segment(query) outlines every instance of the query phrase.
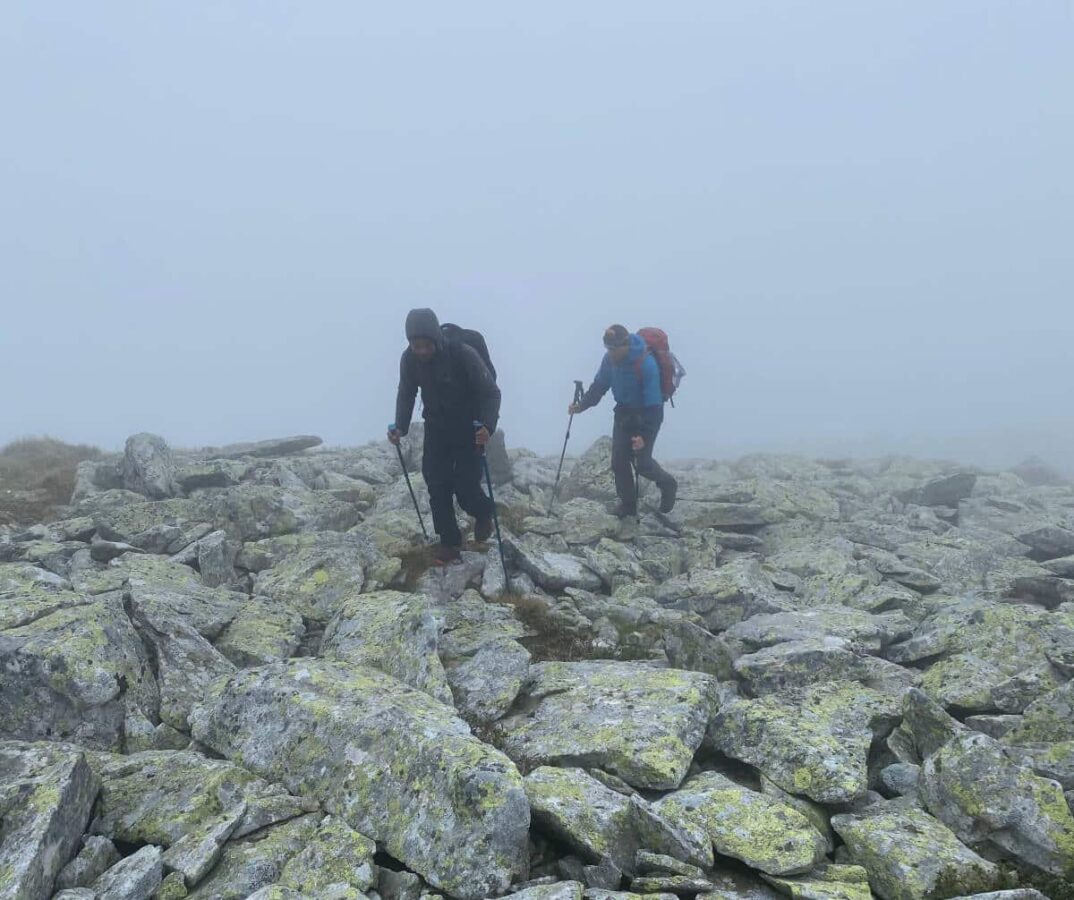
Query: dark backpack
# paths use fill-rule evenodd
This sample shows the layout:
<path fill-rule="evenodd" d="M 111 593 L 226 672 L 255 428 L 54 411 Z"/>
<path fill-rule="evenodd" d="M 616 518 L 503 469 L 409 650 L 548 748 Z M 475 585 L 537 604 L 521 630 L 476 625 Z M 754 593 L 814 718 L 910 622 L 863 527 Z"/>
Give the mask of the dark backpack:
<path fill-rule="evenodd" d="M 465 344 L 473 348 L 485 363 L 494 380 L 497 376 L 495 368 L 491 360 L 486 342 L 481 332 L 471 329 L 466 329 L 450 323 L 443 323 L 441 329 L 446 341 L 450 344 Z"/>
<path fill-rule="evenodd" d="M 661 329 L 654 327 L 641 328 L 637 333 L 645 342 L 646 352 L 639 359 L 636 365 L 639 379 L 641 378 L 641 366 L 646 355 L 652 355 L 656 360 L 660 371 L 661 391 L 664 400 L 674 403 L 673 398 L 686 372 L 677 358 L 670 350 L 668 335 Z"/>

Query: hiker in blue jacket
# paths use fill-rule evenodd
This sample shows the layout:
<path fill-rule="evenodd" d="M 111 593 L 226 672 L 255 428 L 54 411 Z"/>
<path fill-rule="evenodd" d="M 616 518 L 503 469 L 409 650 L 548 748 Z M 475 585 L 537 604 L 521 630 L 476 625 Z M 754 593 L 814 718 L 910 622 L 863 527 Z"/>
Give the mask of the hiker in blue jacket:
<path fill-rule="evenodd" d="M 663 420 L 663 398 L 659 365 L 639 335 L 629 333 L 624 326 L 617 324 L 606 329 L 603 339 L 606 352 L 594 380 L 579 403 L 569 406 L 569 414 L 579 413 L 596 405 L 610 388 L 615 401 L 611 468 L 614 474 L 619 504 L 615 512 L 621 518 L 636 516 L 637 498 L 631 463 L 633 455 L 638 474 L 656 483 L 661 492 L 661 512 L 668 513 L 675 506 L 677 481 L 656 463 L 652 456 L 653 448 Z"/>

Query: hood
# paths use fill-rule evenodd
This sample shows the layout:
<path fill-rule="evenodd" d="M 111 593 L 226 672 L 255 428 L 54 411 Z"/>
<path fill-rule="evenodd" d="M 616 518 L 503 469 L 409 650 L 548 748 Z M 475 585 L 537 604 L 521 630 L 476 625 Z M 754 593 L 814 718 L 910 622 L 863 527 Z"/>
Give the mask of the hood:
<path fill-rule="evenodd" d="M 629 345 L 630 349 L 628 355 L 620 365 L 632 365 L 636 363 L 646 351 L 646 345 L 644 339 L 637 334 L 632 333 L 629 338 Z"/>
<path fill-rule="evenodd" d="M 405 326 L 405 333 L 408 341 L 417 338 L 426 338 L 433 341 L 438 348 L 442 346 L 443 337 L 438 318 L 432 309 L 424 308 L 410 310 L 407 316 Z"/>

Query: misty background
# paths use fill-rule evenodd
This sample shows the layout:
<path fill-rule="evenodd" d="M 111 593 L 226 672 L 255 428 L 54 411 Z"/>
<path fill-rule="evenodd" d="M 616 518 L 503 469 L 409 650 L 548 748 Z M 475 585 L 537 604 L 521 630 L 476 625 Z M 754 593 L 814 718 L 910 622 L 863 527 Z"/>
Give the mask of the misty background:
<path fill-rule="evenodd" d="M 772 451 L 861 456 L 895 451 L 1001 466 L 1033 454 L 1074 472 L 1071 347 L 1074 336 L 1074 6 L 1069 2 L 616 2 L 512 4 L 193 3 L 6 4 L 0 12 L 0 385 L 0 443 L 32 433 L 119 449 L 127 434 L 148 429 L 183 447 L 312 432 L 334 445 L 380 438 L 392 416 L 406 310 L 419 305 L 486 334 L 504 393 L 503 426 L 510 444 L 554 454 L 562 444 L 573 378 L 592 379 L 607 324 L 663 326 L 689 373 L 657 443 L 657 458 Z M 611 400 L 575 420 L 573 452 L 610 427 Z"/>

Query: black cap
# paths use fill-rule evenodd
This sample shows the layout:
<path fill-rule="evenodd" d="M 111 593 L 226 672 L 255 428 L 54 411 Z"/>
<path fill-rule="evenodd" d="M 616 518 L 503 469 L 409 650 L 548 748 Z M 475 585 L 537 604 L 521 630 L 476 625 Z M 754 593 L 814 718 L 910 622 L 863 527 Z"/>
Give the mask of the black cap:
<path fill-rule="evenodd" d="M 609 349 L 614 349 L 623 347 L 629 345 L 630 339 L 629 333 L 625 327 L 619 324 L 613 324 L 607 328 L 604 333 L 603 340 L 604 346 Z"/>

